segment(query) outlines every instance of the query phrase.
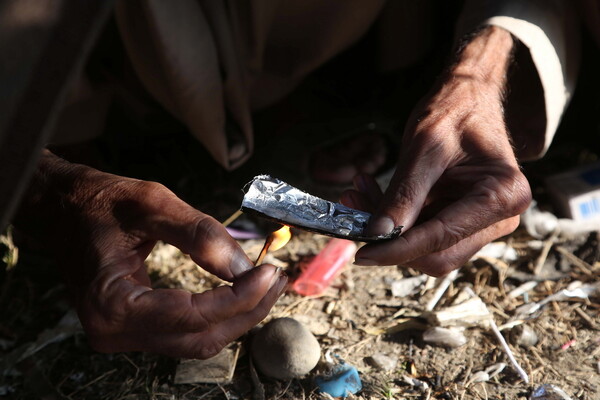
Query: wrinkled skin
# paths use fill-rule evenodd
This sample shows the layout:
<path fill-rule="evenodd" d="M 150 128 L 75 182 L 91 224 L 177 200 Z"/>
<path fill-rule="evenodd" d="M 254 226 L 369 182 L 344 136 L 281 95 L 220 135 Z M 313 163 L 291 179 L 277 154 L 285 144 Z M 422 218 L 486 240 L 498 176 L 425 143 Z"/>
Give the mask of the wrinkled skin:
<path fill-rule="evenodd" d="M 372 211 L 375 215 L 368 229 L 373 233 L 387 233 L 395 226 L 404 225 L 404 232 L 398 239 L 388 242 L 368 245 L 357 251 L 355 263 L 359 265 L 388 265 L 399 264 L 413 267 L 432 276 L 442 276 L 464 264 L 478 250 L 486 244 L 513 231 L 519 225 L 519 216 L 531 201 L 530 188 L 517 163 L 504 122 L 502 95 L 512 39 L 509 33 L 498 28 L 488 28 L 466 46 L 458 62 L 414 111 L 406 127 L 396 172 L 386 193 L 382 194 L 373 179 L 361 174 L 354 179 L 355 189 L 342 194 L 342 202 L 348 205 Z"/>
<path fill-rule="evenodd" d="M 219 222 L 189 206 L 160 184 L 121 177 L 100 172 L 84 166 L 68 163 L 46 151 L 33 184 L 38 191 L 31 201 L 23 206 L 15 222 L 17 228 L 40 239 L 55 251 L 74 298 L 79 316 L 93 349 L 104 352 L 129 351 L 148 351 L 176 357 L 207 358 L 216 354 L 226 345 L 260 322 L 267 314 L 285 287 L 287 280 L 272 264 L 255 267 Z M 199 294 L 173 289 L 152 289 L 144 261 L 158 239 L 178 247 L 204 269 L 222 279 L 233 283 Z"/>

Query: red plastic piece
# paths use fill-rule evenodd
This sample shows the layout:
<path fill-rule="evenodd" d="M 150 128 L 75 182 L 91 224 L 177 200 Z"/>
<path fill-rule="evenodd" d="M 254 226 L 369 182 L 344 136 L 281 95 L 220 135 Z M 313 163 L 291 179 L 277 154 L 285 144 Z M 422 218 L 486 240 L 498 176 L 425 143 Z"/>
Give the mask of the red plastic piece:
<path fill-rule="evenodd" d="M 357 247 L 354 242 L 348 240 L 333 238 L 325 247 L 309 264 L 293 284 L 293 289 L 301 295 L 308 296 L 319 295 L 329 286 L 332 281 L 346 264 L 355 254 Z"/>

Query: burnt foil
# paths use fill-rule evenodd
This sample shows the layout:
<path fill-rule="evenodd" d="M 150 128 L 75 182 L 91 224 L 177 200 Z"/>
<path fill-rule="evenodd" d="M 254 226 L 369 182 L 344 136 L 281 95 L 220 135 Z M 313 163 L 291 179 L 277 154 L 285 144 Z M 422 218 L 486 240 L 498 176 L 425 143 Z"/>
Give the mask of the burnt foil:
<path fill-rule="evenodd" d="M 243 188 L 245 193 L 241 207 L 242 211 L 255 214 L 282 224 L 301 229 L 339 238 L 367 242 L 392 239 L 399 236 L 402 226 L 398 227 L 388 234 L 384 235 L 365 235 L 364 231 L 372 214 L 350 208 L 338 203 L 334 203 L 306 193 L 276 178 L 266 175 L 261 175 L 256 177 Z"/>

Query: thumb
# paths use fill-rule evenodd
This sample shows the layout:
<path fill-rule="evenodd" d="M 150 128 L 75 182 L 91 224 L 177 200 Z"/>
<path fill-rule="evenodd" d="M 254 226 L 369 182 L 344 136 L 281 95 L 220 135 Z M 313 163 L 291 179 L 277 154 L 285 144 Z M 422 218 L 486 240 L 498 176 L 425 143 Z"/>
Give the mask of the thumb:
<path fill-rule="evenodd" d="M 162 240 L 177 247 L 185 254 L 189 254 L 193 261 L 206 270 L 222 279 L 230 281 L 253 268 L 253 264 L 237 243 L 228 233 L 221 223 L 187 204 L 164 186 L 153 182 L 143 182 L 139 200 L 142 204 L 144 212 L 139 224 L 140 235 L 153 240 Z"/>

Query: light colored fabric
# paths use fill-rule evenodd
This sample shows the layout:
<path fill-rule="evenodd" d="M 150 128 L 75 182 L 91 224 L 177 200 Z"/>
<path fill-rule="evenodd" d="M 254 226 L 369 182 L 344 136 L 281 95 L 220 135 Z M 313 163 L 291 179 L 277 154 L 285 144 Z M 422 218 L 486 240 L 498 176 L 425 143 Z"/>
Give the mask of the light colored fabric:
<path fill-rule="evenodd" d="M 118 2 L 116 12 L 118 25 L 133 66 L 147 90 L 175 116 L 185 123 L 193 134 L 200 140 L 217 162 L 227 169 L 235 169 L 250 156 L 253 148 L 251 111 L 270 104 L 286 95 L 310 72 L 360 38 L 374 22 L 384 4 L 384 0 L 374 0 L 367 2 L 360 0 L 333 1 L 313 0 L 244 0 L 179 0 L 175 1 L 153 0 L 123 0 Z"/>
<path fill-rule="evenodd" d="M 542 86 L 544 99 L 544 114 L 531 116 L 545 123 L 536 125 L 543 128 L 526 134 L 534 136 L 528 140 L 538 143 L 530 146 L 537 151 L 529 156 L 538 157 L 543 156 L 550 144 L 575 88 L 579 64 L 579 51 L 578 22 L 571 2 L 567 0 L 467 0 L 458 28 L 458 35 L 461 36 L 480 25 L 495 25 L 507 30 L 521 41 L 528 49 Z M 527 96 L 522 96 L 523 103 L 516 106 L 527 110 Z M 532 83 L 537 78 L 530 77 Z"/>

